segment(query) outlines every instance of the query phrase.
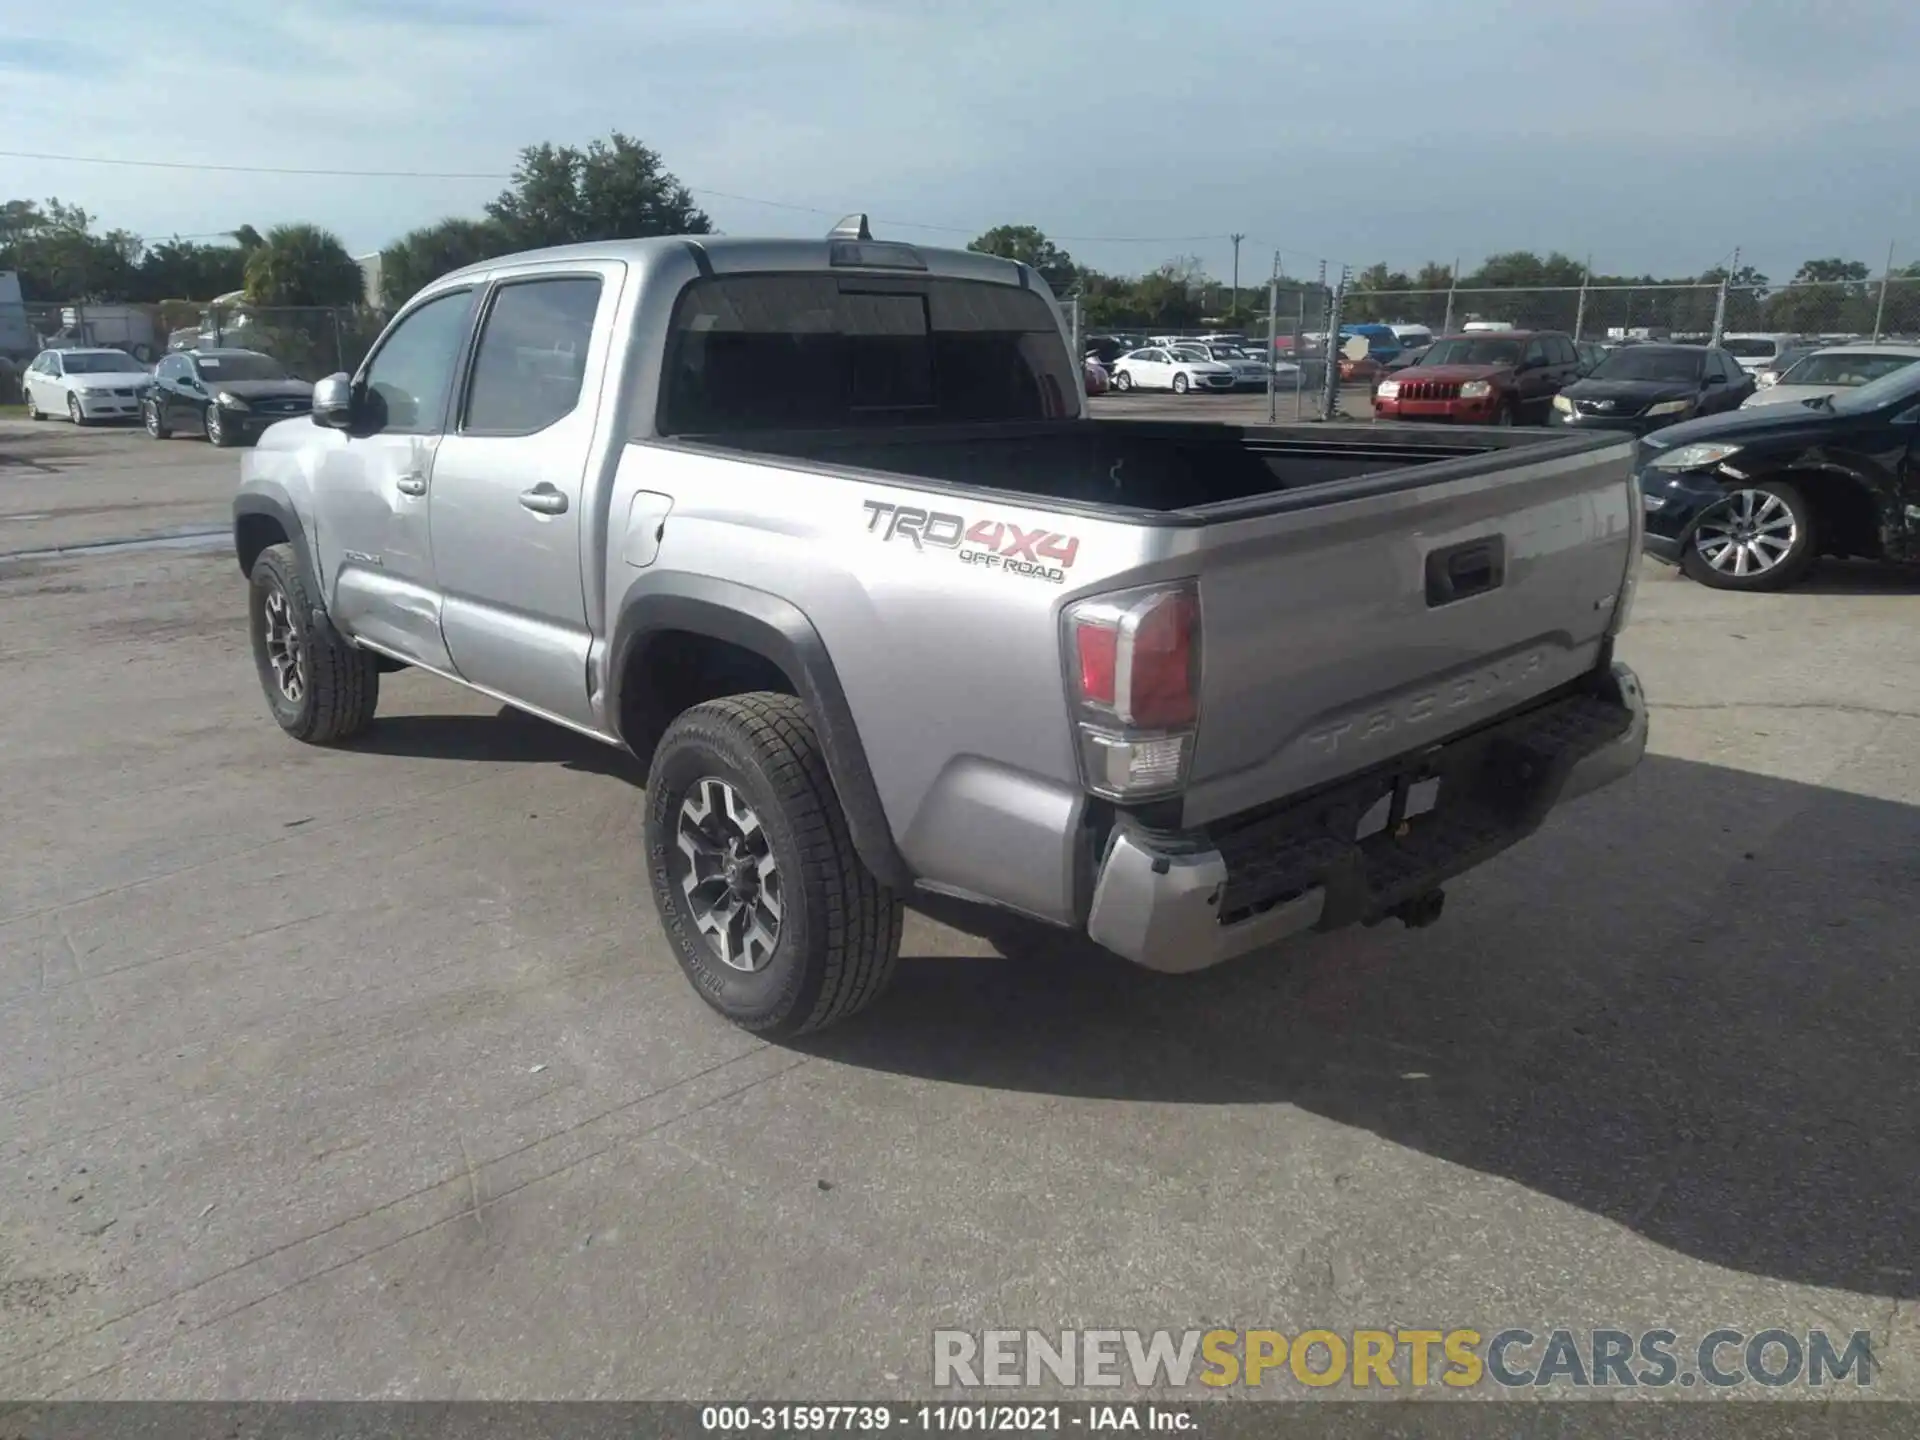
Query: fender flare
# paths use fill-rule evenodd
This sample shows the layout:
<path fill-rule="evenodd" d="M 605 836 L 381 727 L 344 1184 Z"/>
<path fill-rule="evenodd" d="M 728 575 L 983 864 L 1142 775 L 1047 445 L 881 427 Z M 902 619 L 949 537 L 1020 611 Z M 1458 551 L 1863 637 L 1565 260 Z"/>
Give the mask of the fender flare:
<path fill-rule="evenodd" d="M 235 556 L 243 574 L 248 574 L 260 548 L 251 543 L 245 522 L 251 517 L 267 517 L 276 522 L 294 550 L 313 609 L 325 620 L 325 594 L 303 524 L 290 499 L 277 490 L 258 489 L 239 492 L 232 503 Z"/>
<path fill-rule="evenodd" d="M 617 730 L 623 714 L 621 690 L 629 660 L 650 636 L 666 631 L 689 632 L 729 643 L 760 656 L 785 674 L 808 709 L 857 854 L 875 876 L 895 891 L 911 891 L 915 877 L 897 848 L 851 710 L 824 642 L 807 616 L 787 599 L 731 581 L 676 571 L 649 571 L 629 586 L 611 629 L 603 712 Z"/>

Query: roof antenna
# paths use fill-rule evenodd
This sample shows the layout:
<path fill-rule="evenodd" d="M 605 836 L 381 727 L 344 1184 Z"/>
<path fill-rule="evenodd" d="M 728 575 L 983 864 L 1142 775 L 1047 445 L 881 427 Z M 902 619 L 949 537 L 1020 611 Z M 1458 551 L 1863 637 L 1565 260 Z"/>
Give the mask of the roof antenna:
<path fill-rule="evenodd" d="M 873 239 L 868 220 L 868 216 L 864 213 L 849 214 L 839 221 L 828 234 L 828 239 L 839 240 L 855 240 L 865 241 Z"/>

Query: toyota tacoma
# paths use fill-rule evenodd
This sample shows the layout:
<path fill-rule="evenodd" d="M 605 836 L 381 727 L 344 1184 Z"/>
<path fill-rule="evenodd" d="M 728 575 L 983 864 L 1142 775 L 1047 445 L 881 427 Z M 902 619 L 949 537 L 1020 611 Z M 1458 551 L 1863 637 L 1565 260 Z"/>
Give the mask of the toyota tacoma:
<path fill-rule="evenodd" d="M 244 458 L 233 523 L 259 677 L 274 719 L 297 740 L 344 743 L 373 721 L 383 673 L 421 669 L 634 754 L 648 767 L 642 839 L 653 896 L 679 964 L 712 1007 L 749 1030 L 790 1035 L 838 1021 L 875 998 L 895 965 L 905 905 L 930 894 L 1001 908 L 1162 971 L 1193 971 L 1312 929 L 1437 918 L 1443 883 L 1531 833 L 1554 805 L 1629 772 L 1647 741 L 1641 688 L 1612 650 L 1630 609 L 1643 529 L 1627 437 L 1090 419 L 1060 311 L 1031 267 L 988 255 L 883 243 L 854 216 L 823 241 L 701 237 L 603 242 L 499 258 L 439 278 L 399 311 L 358 371 L 319 383 L 310 416 L 271 425 Z"/>

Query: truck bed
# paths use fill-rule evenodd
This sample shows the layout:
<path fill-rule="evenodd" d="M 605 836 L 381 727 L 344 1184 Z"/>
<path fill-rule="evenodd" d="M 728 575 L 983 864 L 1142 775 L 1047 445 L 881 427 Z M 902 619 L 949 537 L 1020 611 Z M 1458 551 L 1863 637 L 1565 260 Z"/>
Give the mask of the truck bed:
<path fill-rule="evenodd" d="M 937 492 L 951 486 L 963 511 L 968 488 L 1096 522 L 1072 528 L 1088 541 L 1062 593 L 1027 586 L 969 586 L 924 563 L 910 568 L 908 584 L 950 585 L 983 630 L 1032 637 L 1033 677 L 1051 689 L 1055 629 L 1033 612 L 1064 594 L 1122 590 L 1180 572 L 1198 577 L 1204 629 L 1198 736 L 1179 820 L 1192 827 L 1304 793 L 1483 725 L 1576 681 L 1604 663 L 1606 638 L 1638 557 L 1638 499 L 1631 486 L 1633 442 L 1625 436 L 1478 428 L 1436 433 L 1369 424 L 1260 427 L 1115 419 L 986 426 L 677 437 L 660 443 L 751 466 L 790 466 L 800 473 L 786 499 L 842 481 Z M 884 570 L 888 614 L 916 614 L 897 570 Z M 1038 714 L 1020 723 L 1044 734 Z"/>
<path fill-rule="evenodd" d="M 900 479 L 984 488 L 1073 506 L 1145 512 L 1168 518 L 1227 519 L 1456 479 L 1515 464 L 1522 449 L 1528 461 L 1578 454 L 1621 442 L 1618 437 L 1535 430 L 1416 431 L 1363 424 L 1250 427 L 1201 421 L 1147 422 L 1124 419 L 1085 419 L 942 428 L 911 426 L 875 429 L 680 436 L 677 443 Z"/>

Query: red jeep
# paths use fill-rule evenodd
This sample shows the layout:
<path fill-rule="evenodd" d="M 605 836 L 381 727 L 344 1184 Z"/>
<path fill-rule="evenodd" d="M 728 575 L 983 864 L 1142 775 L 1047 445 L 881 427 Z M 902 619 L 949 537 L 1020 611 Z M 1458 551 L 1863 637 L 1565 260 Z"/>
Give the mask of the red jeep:
<path fill-rule="evenodd" d="M 1460 334 L 1437 339 L 1418 362 L 1381 381 L 1374 395 L 1374 414 L 1381 419 L 1429 420 L 1492 425 L 1545 424 L 1558 390 L 1578 378 L 1579 360 L 1570 336 L 1553 331 L 1507 331 Z"/>

